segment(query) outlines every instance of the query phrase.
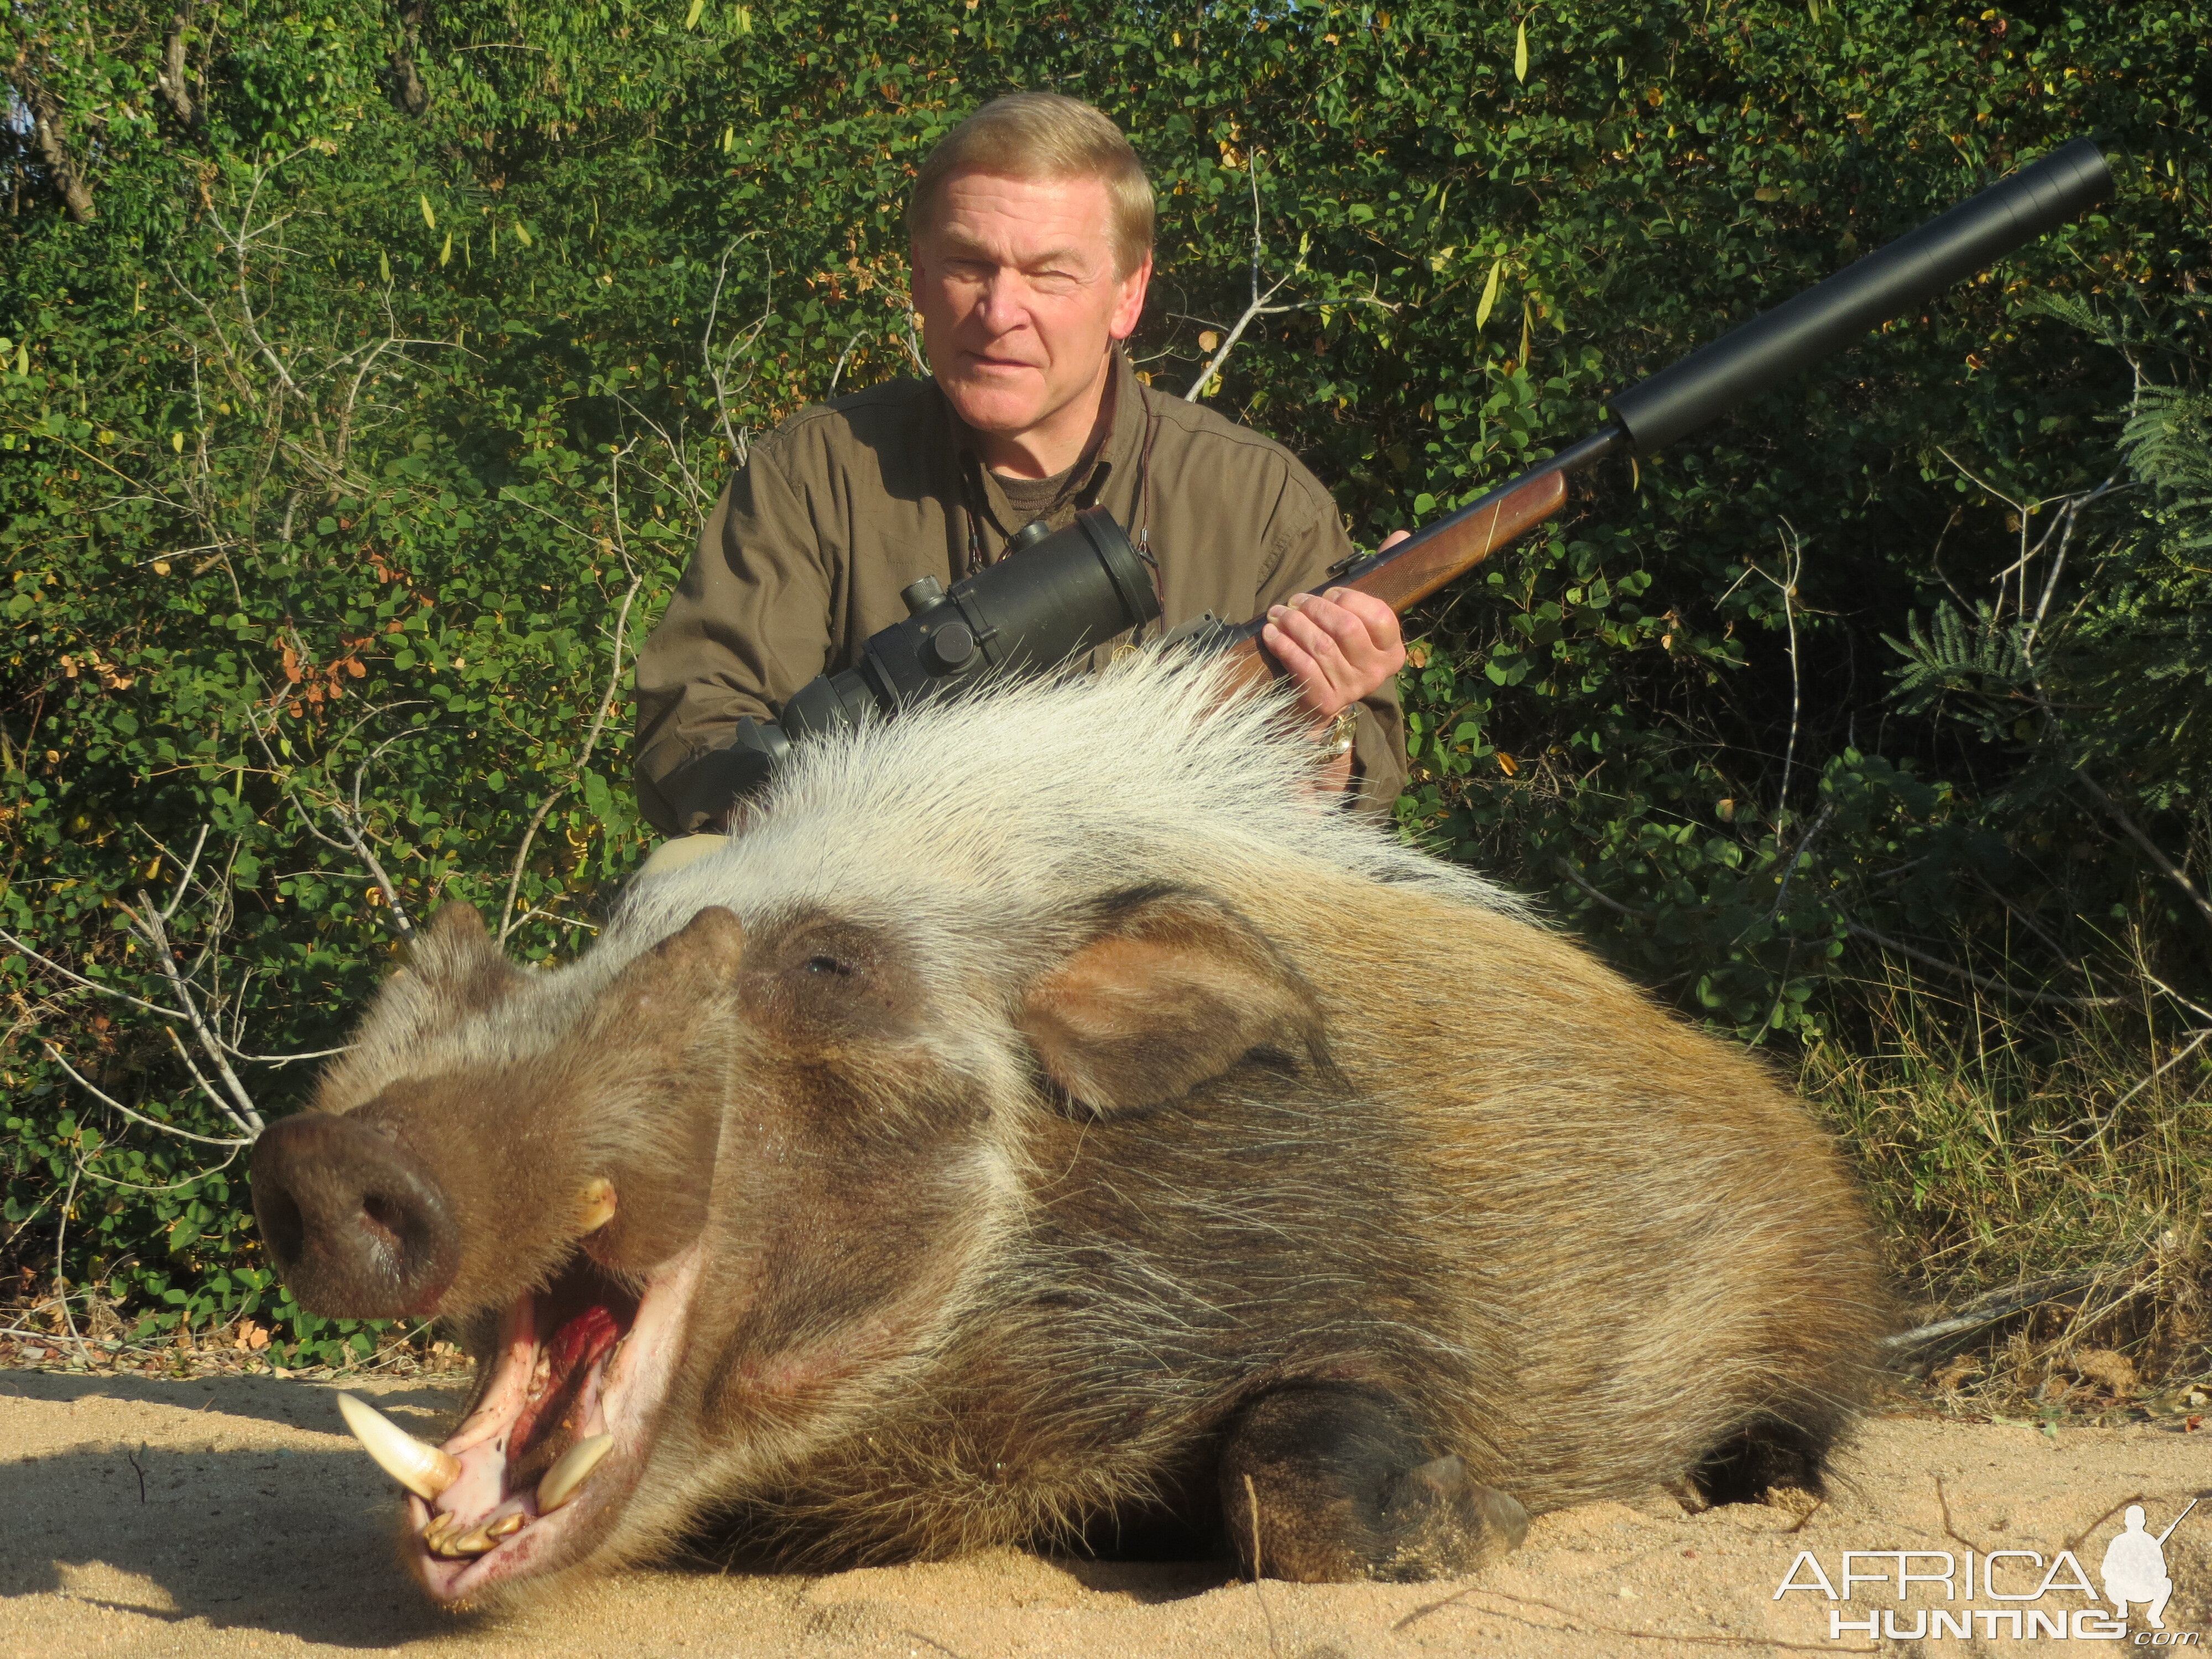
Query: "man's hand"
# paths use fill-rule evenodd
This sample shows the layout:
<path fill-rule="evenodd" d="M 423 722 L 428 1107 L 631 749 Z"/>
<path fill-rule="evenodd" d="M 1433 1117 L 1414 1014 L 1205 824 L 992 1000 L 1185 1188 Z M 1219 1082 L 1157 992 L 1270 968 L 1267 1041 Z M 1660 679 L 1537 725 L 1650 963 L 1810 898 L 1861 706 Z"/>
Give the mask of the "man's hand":
<path fill-rule="evenodd" d="M 1312 715 L 1318 738 L 1342 711 L 1375 691 L 1394 677 L 1407 659 L 1398 616 L 1382 599 L 1339 586 L 1317 596 L 1302 593 L 1269 610 L 1261 641 L 1300 686 L 1300 705 Z M 1348 753 L 1332 758 L 1314 785 L 1324 798 L 1338 795 L 1351 784 L 1352 757 Z M 1381 551 L 1406 538 L 1409 532 L 1399 531 L 1384 539 Z"/>
<path fill-rule="evenodd" d="M 1404 665 L 1406 655 L 1399 619 L 1386 602 L 1341 586 L 1319 595 L 1300 594 L 1269 611 L 1261 641 L 1300 686 L 1302 705 L 1311 714 L 1317 727 L 1327 725 L 1345 708 L 1369 696 L 1389 682 Z M 1407 538 L 1407 532 L 1393 532 L 1381 545 L 1383 551 Z"/>

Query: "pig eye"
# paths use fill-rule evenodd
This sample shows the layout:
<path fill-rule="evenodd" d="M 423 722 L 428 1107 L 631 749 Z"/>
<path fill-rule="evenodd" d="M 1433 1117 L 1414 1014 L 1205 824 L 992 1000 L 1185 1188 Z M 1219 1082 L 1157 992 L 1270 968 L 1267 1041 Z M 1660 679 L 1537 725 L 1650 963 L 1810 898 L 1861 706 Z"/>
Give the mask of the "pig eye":
<path fill-rule="evenodd" d="M 809 958 L 804 966 L 809 974 L 850 977 L 854 970 L 851 964 L 830 955 L 817 955 Z"/>

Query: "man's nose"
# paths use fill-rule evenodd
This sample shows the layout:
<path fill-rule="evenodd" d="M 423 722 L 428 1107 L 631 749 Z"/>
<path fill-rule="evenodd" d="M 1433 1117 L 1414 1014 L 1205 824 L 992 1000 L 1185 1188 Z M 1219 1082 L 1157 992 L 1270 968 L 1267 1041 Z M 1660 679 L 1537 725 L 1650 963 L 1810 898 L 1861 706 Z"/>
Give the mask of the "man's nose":
<path fill-rule="evenodd" d="M 978 319 L 994 334 L 1006 334 L 1026 322 L 1026 298 L 1019 271 L 1001 267 L 993 271 L 984 283 L 976 308 Z"/>

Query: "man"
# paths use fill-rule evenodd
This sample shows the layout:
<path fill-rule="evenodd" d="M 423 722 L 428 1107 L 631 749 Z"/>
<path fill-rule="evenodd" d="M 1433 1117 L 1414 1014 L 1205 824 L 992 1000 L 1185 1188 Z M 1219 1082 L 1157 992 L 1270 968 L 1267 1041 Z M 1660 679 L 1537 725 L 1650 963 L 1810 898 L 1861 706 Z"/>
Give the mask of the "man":
<path fill-rule="evenodd" d="M 2162 1544 L 2179 1524 L 2180 1517 L 2161 1534 L 2152 1536 L 2146 1532 L 2144 1507 L 2130 1504 L 2124 1514 L 2124 1530 L 2109 1543 L 2100 1568 L 2107 1598 L 2114 1605 L 2114 1618 L 2124 1622 L 2130 1601 L 2144 1605 L 2147 1620 L 2155 1630 L 2166 1629 L 2161 1617 L 2173 1589 L 2163 1557 Z"/>
<path fill-rule="evenodd" d="M 1210 611 L 1230 623 L 1267 615 L 1264 642 L 1297 684 L 1300 708 L 1330 753 L 1324 786 L 1385 810 L 1401 787 L 1406 763 L 1393 682 L 1405 655 L 1397 619 L 1384 603 L 1344 589 L 1309 597 L 1352 549 L 1328 493 L 1285 449 L 1200 407 L 1150 391 L 1118 349 L 1137 327 L 1152 270 L 1152 193 L 1133 149 L 1104 114 L 1060 94 L 1024 92 L 988 103 L 948 134 L 921 166 L 908 213 L 914 302 L 922 319 L 930 380 L 902 380 L 801 412 L 757 445 L 706 523 L 693 562 L 638 659 L 637 790 L 647 818 L 672 834 L 719 826 L 735 801 L 761 781 L 760 762 L 727 747 L 740 717 L 769 717 L 816 675 L 852 666 L 868 637 L 904 617 L 899 590 L 925 574 L 949 584 L 1005 555 L 1011 538 L 1036 520 L 1059 529 L 1085 507 L 1104 506 L 1156 562 L 1166 628 Z"/>

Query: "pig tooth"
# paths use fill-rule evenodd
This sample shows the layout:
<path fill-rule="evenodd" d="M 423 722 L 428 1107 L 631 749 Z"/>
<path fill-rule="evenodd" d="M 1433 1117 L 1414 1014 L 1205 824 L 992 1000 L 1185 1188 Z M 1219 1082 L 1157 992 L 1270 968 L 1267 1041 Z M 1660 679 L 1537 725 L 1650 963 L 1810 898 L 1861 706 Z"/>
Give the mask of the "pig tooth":
<path fill-rule="evenodd" d="M 578 1440 L 550 1469 L 538 1486 L 536 1496 L 540 1512 L 549 1514 L 568 1502 L 580 1485 L 614 1444 L 611 1434 L 599 1434 Z"/>
<path fill-rule="evenodd" d="M 485 1534 L 493 1540 L 501 1540 L 521 1529 L 526 1523 L 526 1517 L 522 1512 L 512 1512 L 484 1528 Z"/>
<path fill-rule="evenodd" d="M 448 1454 L 411 1436 L 359 1397 L 342 1390 L 336 1397 L 346 1425 L 382 1469 L 409 1490 L 427 1502 L 435 1499 L 459 1476 L 460 1464 Z"/>
<path fill-rule="evenodd" d="M 575 1220 L 580 1233 L 590 1234 L 604 1225 L 615 1215 L 617 1205 L 615 1190 L 611 1182 L 602 1176 L 587 1182 L 579 1194 Z"/>
<path fill-rule="evenodd" d="M 486 1528 L 479 1527 L 464 1534 L 447 1540 L 437 1553 L 450 1557 L 474 1556 L 487 1553 L 496 1546 Z"/>

